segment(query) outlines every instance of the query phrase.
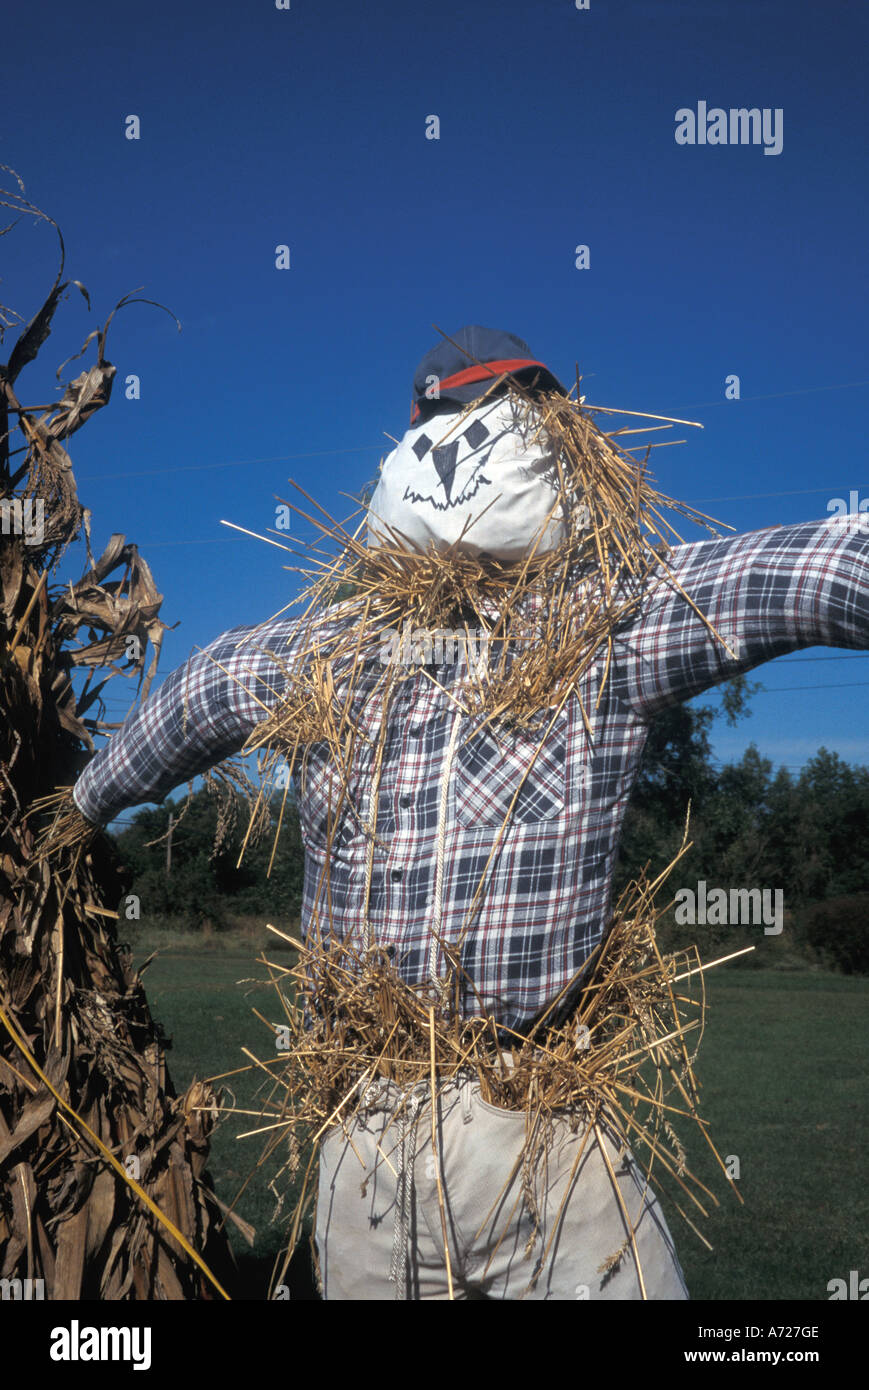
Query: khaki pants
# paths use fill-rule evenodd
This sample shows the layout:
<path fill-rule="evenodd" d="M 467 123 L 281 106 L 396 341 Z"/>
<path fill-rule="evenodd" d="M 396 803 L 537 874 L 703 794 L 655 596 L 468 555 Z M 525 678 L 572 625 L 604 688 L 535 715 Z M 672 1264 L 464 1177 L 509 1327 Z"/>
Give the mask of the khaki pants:
<path fill-rule="evenodd" d="M 644 1296 L 653 1300 L 689 1298 L 664 1215 L 631 1155 L 620 1158 L 618 1146 L 599 1123 L 612 1174 L 592 1133 L 583 1146 L 584 1130 L 572 1134 L 568 1116 L 559 1118 L 529 1181 L 522 1177 L 527 1115 L 483 1103 L 476 1083 L 464 1080 L 451 1083 L 437 1099 L 437 1158 L 432 1147 L 430 1095 L 422 1085 L 411 1095 L 382 1080 L 365 1093 L 365 1104 L 342 1129 L 335 1125 L 322 1140 L 316 1230 L 322 1290 L 326 1300 L 445 1299 L 449 1297 L 443 1230 L 445 1219 L 455 1298 L 635 1300 Z M 537 1206 L 540 1227 L 535 1237 L 531 1205 Z M 438 1168 L 443 1192 L 443 1219 L 438 1194 Z"/>

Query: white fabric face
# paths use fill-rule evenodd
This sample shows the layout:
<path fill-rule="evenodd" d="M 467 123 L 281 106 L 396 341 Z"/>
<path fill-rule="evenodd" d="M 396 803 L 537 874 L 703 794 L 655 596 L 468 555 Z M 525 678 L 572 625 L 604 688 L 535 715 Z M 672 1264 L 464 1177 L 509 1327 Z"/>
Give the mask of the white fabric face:
<path fill-rule="evenodd" d="M 566 529 L 558 498 L 554 455 L 547 451 L 545 437 L 533 442 L 537 427 L 533 419 L 523 423 L 521 408 L 508 395 L 488 400 L 470 411 L 466 405 L 411 428 L 382 464 L 380 478 L 368 508 L 368 545 L 395 544 L 379 522 L 394 530 L 414 548 L 427 552 L 432 542 L 438 551 L 445 551 L 463 536 L 459 550 L 474 554 L 485 552 L 508 563 L 523 558 L 541 535 L 535 554 L 557 547 L 565 537 Z"/>

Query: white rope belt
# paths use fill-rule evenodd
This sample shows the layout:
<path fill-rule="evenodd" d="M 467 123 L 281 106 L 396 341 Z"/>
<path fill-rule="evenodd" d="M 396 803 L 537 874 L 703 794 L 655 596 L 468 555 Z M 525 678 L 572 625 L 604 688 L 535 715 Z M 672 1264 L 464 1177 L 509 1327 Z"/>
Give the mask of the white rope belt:
<path fill-rule="evenodd" d="M 432 926 L 429 959 L 429 976 L 433 983 L 437 981 L 437 960 L 439 945 L 442 935 L 443 911 L 443 884 L 445 857 L 446 826 L 448 805 L 449 787 L 454 753 L 460 726 L 460 711 L 456 710 L 454 717 L 440 782 L 440 795 L 436 869 L 434 895 L 434 912 Z"/>

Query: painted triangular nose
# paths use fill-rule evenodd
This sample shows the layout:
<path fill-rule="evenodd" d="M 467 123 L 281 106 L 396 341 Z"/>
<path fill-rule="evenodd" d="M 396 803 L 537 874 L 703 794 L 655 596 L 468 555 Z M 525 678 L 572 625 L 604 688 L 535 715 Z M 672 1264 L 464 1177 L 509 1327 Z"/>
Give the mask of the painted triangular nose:
<path fill-rule="evenodd" d="M 453 484 L 457 463 L 457 458 L 459 445 L 458 441 L 454 441 L 447 445 L 433 448 L 432 453 L 434 464 L 445 490 L 447 502 L 450 502 Z"/>

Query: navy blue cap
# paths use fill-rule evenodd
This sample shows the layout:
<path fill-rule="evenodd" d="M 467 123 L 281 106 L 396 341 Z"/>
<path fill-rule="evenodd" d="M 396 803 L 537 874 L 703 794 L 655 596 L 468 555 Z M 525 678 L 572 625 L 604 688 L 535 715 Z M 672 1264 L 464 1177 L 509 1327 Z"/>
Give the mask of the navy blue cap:
<path fill-rule="evenodd" d="M 488 329 L 479 325 L 468 325 L 458 331 L 451 342 L 444 338 L 422 358 L 414 378 L 414 400 L 410 423 L 415 423 L 437 405 L 437 399 L 428 399 L 425 394 L 434 376 L 439 382 L 439 399 L 465 404 L 485 394 L 494 379 L 506 372 L 512 373 L 523 385 L 566 393 L 565 388 L 544 363 L 534 358 L 528 345 L 515 335 L 505 331 Z"/>

